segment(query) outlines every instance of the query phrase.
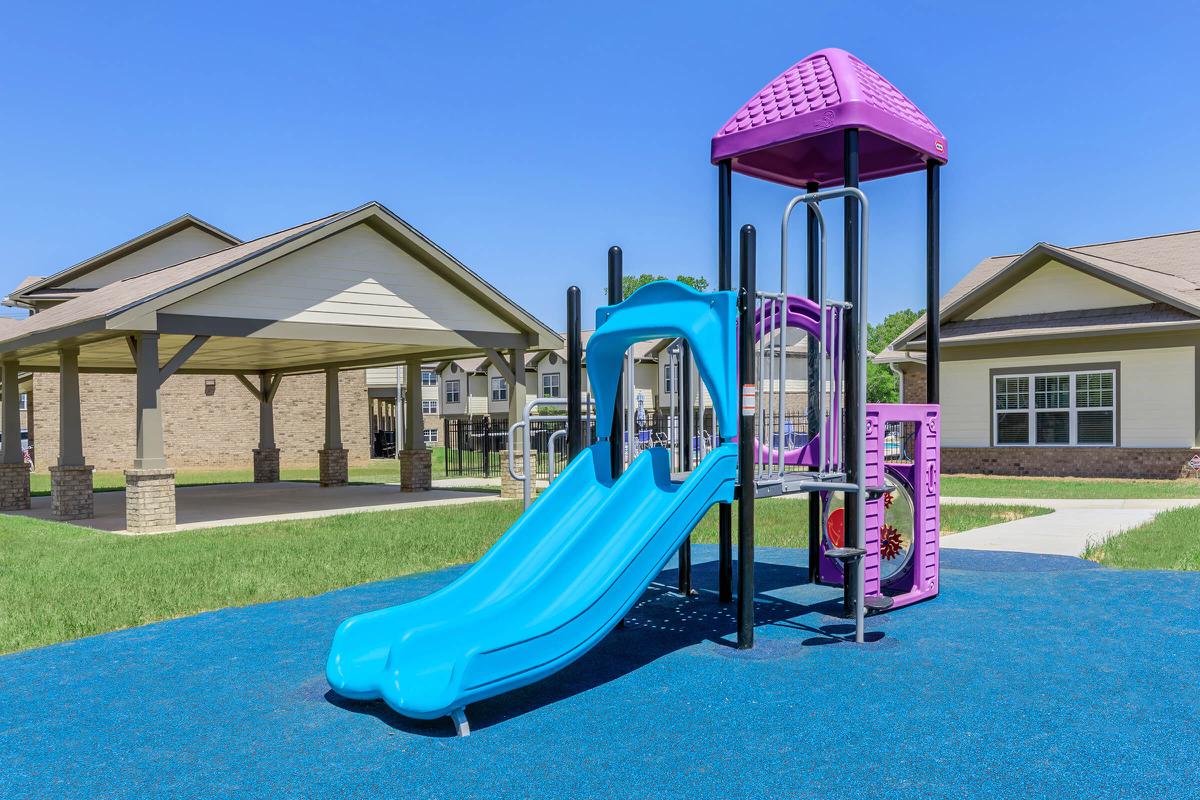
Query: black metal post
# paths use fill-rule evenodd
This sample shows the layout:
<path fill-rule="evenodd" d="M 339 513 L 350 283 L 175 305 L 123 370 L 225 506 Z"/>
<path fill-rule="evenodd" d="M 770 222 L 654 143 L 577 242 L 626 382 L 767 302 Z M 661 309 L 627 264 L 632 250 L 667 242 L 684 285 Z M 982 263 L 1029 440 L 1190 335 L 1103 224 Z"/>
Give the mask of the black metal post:
<path fill-rule="evenodd" d="M 860 207 L 857 198 L 847 197 L 844 202 L 844 296 L 852 305 L 845 315 L 844 348 L 842 383 L 845 413 L 842 428 L 844 461 L 847 471 L 847 482 L 858 482 L 857 470 L 859 441 L 859 421 L 857 413 L 865 387 L 859 386 L 857 358 L 863 357 L 863 344 L 859 339 L 862 300 L 859 272 Z M 859 133 L 857 129 L 847 129 L 844 133 L 844 186 L 857 187 L 859 183 Z M 844 547 L 860 548 L 864 520 L 860 519 L 856 513 L 857 505 L 848 498 L 844 504 Z M 844 606 L 847 612 L 853 612 L 854 599 L 853 570 L 847 566 L 843 571 Z"/>
<path fill-rule="evenodd" d="M 823 320 L 819 328 L 823 333 L 819 342 L 810 338 L 807 354 L 807 427 L 809 439 L 822 435 L 819 404 L 819 392 L 825 391 L 820 379 L 820 364 L 825 346 L 825 328 Z M 819 577 L 820 544 L 823 531 L 821 496 L 820 492 L 811 492 L 808 496 L 808 577 L 810 583 L 816 583 Z M 807 211 L 807 276 L 806 295 L 811 300 L 819 303 L 819 229 L 816 215 L 811 206 Z M 807 182 L 805 189 L 809 194 L 818 191 L 820 187 L 817 182 Z"/>
<path fill-rule="evenodd" d="M 622 405 L 624 394 L 623 384 L 626 377 L 623 376 L 617 383 L 613 415 L 613 422 L 610 440 L 611 473 L 614 480 L 623 472 L 624 439 Z M 610 305 L 623 301 L 623 259 L 621 247 L 613 246 L 608 250 L 608 301 Z M 622 370 L 625 365 L 622 359 Z"/>
<path fill-rule="evenodd" d="M 581 310 L 581 293 L 578 286 L 571 286 L 567 291 L 567 418 L 567 443 L 568 459 L 574 459 L 583 449 L 584 434 L 583 429 L 582 394 Z"/>
<path fill-rule="evenodd" d="M 926 167 L 927 233 L 926 316 L 926 363 L 927 403 L 936 404 L 940 402 L 940 188 L 940 164 L 935 161 L 928 161 Z"/>
<path fill-rule="evenodd" d="M 691 472 L 693 465 L 692 440 L 693 436 L 692 413 L 692 373 L 690 359 L 690 345 L 685 341 L 680 343 L 679 354 L 679 405 L 680 413 L 679 426 L 681 455 L 680 462 L 682 471 Z M 678 552 L 678 586 L 680 593 L 686 596 L 692 594 L 691 580 L 692 558 L 691 539 L 690 534 L 684 541 Z"/>
<path fill-rule="evenodd" d="M 731 161 L 725 160 L 718 164 L 718 290 L 727 291 L 732 290 L 732 178 Z M 732 602 L 732 505 L 723 503 L 719 505 L 719 537 L 718 596 L 719 602 L 726 603 Z M 728 431 L 721 431 L 721 440 L 726 441 L 731 438 Z"/>
<path fill-rule="evenodd" d="M 755 619 L 754 603 L 754 503 L 756 488 L 754 478 L 754 407 L 752 399 L 748 405 L 747 396 L 753 398 L 756 385 L 754 352 L 756 247 L 755 229 L 749 224 L 741 227 L 740 246 L 740 270 L 741 289 L 739 297 L 741 317 L 738 336 L 739 366 L 738 498 L 738 597 L 737 616 L 738 622 L 737 649 L 753 648 Z"/>

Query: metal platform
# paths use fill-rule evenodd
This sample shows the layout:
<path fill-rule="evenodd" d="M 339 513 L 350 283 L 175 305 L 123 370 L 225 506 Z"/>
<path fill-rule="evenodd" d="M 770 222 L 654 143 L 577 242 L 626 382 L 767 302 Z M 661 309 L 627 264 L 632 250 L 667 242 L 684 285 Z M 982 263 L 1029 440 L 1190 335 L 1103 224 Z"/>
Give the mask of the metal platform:
<path fill-rule="evenodd" d="M 792 494 L 829 491 L 858 492 L 857 484 L 847 483 L 845 472 L 813 472 L 795 471 L 763 475 L 755 480 L 756 491 L 754 495 L 758 498 L 766 498 Z"/>

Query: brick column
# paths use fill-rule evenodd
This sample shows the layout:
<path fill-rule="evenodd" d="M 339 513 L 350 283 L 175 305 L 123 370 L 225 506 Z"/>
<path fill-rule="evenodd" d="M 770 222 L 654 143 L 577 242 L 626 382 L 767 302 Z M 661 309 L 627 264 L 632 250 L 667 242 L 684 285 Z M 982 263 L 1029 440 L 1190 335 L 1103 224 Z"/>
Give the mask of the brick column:
<path fill-rule="evenodd" d="M 84 519 L 94 517 L 93 467 L 89 465 L 54 465 L 48 468 L 51 476 L 51 513 L 53 519 L 61 521 Z"/>
<path fill-rule="evenodd" d="M 501 497 L 508 499 L 523 499 L 523 489 L 524 483 L 513 479 L 508 470 L 508 451 L 501 451 Z M 537 461 L 537 450 L 530 450 L 529 466 L 530 472 L 536 475 Z M 517 450 L 514 454 L 515 470 L 521 474 L 523 462 L 521 452 Z M 531 497 L 537 497 L 536 479 L 531 487 Z"/>
<path fill-rule="evenodd" d="M 13 464 L 0 463 L 0 511 L 25 510 L 30 509 L 30 487 L 29 466 L 23 463 Z"/>
<path fill-rule="evenodd" d="M 400 450 L 397 454 L 400 467 L 401 487 L 402 491 L 429 491 L 432 487 L 432 464 L 431 451 L 424 449 L 416 450 Z"/>
<path fill-rule="evenodd" d="M 51 506 L 52 518 L 63 521 L 91 518 L 94 514 L 92 467 L 86 464 L 83 449 L 82 420 L 79 383 L 78 348 L 61 348 L 59 354 L 59 442 L 58 463 L 49 468 L 51 476 Z"/>
<path fill-rule="evenodd" d="M 265 483 L 278 482 L 280 478 L 280 448 L 254 448 L 253 453 L 253 474 L 255 483 Z"/>
<path fill-rule="evenodd" d="M 167 468 L 133 468 L 125 471 L 126 487 L 126 528 L 129 533 L 151 533 L 174 530 L 176 522 L 175 483 L 175 470 Z"/>
<path fill-rule="evenodd" d="M 348 482 L 348 449 L 338 447 L 336 448 L 325 448 L 318 451 L 319 459 L 319 474 L 320 486 L 325 487 L 345 486 Z"/>

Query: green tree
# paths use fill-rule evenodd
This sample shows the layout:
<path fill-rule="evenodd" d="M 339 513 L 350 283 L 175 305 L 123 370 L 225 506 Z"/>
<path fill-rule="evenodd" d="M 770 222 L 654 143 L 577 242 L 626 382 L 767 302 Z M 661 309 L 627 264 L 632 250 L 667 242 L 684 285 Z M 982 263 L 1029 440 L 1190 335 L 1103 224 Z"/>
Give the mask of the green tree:
<path fill-rule="evenodd" d="M 623 296 L 627 297 L 634 291 L 644 285 L 659 280 L 667 280 L 666 276 L 645 273 L 635 276 L 629 275 L 623 276 Z M 674 279 L 699 291 L 708 291 L 709 284 L 707 278 L 683 275 L 679 275 Z"/>
<path fill-rule="evenodd" d="M 867 348 L 873 354 L 879 354 L 920 316 L 915 310 L 903 309 L 889 314 L 879 325 L 868 325 L 868 337 Z M 898 378 L 887 365 L 868 362 L 866 400 L 872 403 L 899 403 L 899 385 Z"/>

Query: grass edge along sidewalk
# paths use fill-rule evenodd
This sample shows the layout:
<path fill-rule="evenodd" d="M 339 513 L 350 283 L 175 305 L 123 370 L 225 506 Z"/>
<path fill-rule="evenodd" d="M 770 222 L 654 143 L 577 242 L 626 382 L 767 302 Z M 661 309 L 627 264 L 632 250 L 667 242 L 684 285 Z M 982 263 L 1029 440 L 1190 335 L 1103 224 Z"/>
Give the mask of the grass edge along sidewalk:
<path fill-rule="evenodd" d="M 1175 480 L 1142 480 L 1079 478 L 1039 478 L 986 475 L 942 475 L 940 479 L 941 495 L 945 497 L 981 497 L 1003 499 L 1140 499 L 1200 498 L 1200 480 L 1181 479 Z"/>

